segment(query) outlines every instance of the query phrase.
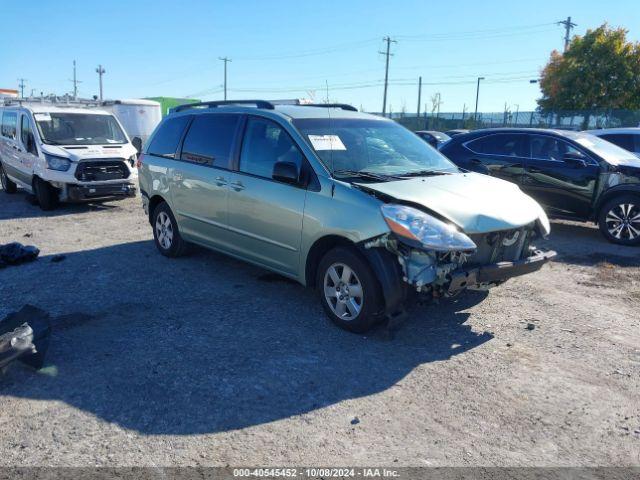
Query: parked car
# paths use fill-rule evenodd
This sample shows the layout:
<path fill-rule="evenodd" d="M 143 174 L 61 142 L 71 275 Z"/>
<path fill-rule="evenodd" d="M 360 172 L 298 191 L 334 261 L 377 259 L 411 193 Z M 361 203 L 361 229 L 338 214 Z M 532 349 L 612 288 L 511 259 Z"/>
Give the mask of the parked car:
<path fill-rule="evenodd" d="M 587 133 L 597 136 L 633 153 L 640 158 L 640 128 L 611 128 L 609 129 L 605 129 L 585 131 Z"/>
<path fill-rule="evenodd" d="M 418 290 L 432 296 L 455 295 L 468 287 L 496 285 L 511 277 L 537 270 L 555 253 L 533 249 L 532 241 L 549 233 L 549 222 L 541 206 L 510 183 L 473 173 L 463 173 L 447 159 L 407 129 L 390 120 L 363 113 L 348 105 L 274 105 L 265 101 L 207 102 L 179 107 L 159 125 L 139 159 L 141 198 L 153 230 L 156 248 L 168 258 L 182 255 L 188 242 L 211 248 L 266 268 L 316 289 L 326 313 L 338 326 L 361 333 L 382 319 L 399 313 L 410 291 Z"/>
<path fill-rule="evenodd" d="M 437 131 L 433 131 L 422 130 L 414 132 L 433 147 L 437 149 L 452 138 L 446 134 L 442 132 Z"/>
<path fill-rule="evenodd" d="M 539 129 L 507 129 L 478 130 L 468 134 L 455 137 L 442 148 L 441 152 L 460 167 L 472 171 L 483 173 L 515 183 L 525 192 L 540 202 L 550 216 L 585 221 L 593 221 L 598 224 L 603 235 L 611 242 L 626 245 L 640 245 L 640 160 L 629 152 L 596 136 L 580 132 Z"/>
<path fill-rule="evenodd" d="M 19 186 L 35 196 L 42 210 L 49 210 L 55 207 L 59 201 L 73 201 L 121 198 L 135 196 L 137 172 L 135 164 L 137 150 L 129 140 L 117 119 L 111 114 L 97 109 L 40 102 L 21 102 L 0 107 L 0 182 L 5 193 L 14 194 Z"/>
<path fill-rule="evenodd" d="M 454 129 L 443 132 L 450 137 L 452 137 L 463 134 L 467 133 L 471 130 L 465 129 Z"/>

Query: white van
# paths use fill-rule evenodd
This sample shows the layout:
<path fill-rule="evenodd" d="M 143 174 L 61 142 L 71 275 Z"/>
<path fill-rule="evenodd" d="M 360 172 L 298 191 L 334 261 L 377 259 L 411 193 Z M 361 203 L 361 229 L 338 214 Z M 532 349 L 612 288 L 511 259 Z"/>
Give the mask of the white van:
<path fill-rule="evenodd" d="M 33 101 L 14 101 L 0 107 L 0 179 L 4 193 L 15 193 L 18 186 L 35 195 L 42 209 L 47 210 L 54 208 L 59 201 L 75 201 L 105 199 L 116 199 L 135 196 L 137 183 L 136 155 L 138 150 L 133 146 L 118 120 L 111 114 L 105 111 L 76 104 L 64 104 Z"/>
<path fill-rule="evenodd" d="M 160 122 L 162 118 L 161 104 L 155 101 L 140 99 L 124 99 L 120 100 L 109 100 L 102 102 L 101 107 L 104 110 L 114 114 L 125 130 L 130 139 L 134 139 L 134 137 L 139 137 L 144 144 L 156 127 Z"/>

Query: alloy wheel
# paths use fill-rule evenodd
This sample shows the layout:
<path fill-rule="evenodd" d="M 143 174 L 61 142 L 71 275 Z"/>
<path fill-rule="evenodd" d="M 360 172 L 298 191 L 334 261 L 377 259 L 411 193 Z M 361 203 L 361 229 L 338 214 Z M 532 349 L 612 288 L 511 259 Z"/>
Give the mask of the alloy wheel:
<path fill-rule="evenodd" d="M 362 285 L 358 277 L 355 273 L 348 265 L 341 263 L 333 263 L 327 270 L 324 277 L 324 293 L 326 301 L 334 314 L 343 320 L 354 320 L 361 312 L 363 305 L 363 292 Z"/>
<path fill-rule="evenodd" d="M 615 206 L 608 211 L 605 218 L 606 228 L 611 236 L 619 240 L 636 240 L 640 235 L 640 206 L 630 203 L 622 203 Z"/>
<path fill-rule="evenodd" d="M 162 211 L 157 215 L 155 226 L 156 230 L 157 240 L 160 245 L 163 249 L 167 250 L 171 247 L 173 239 L 173 228 L 171 220 L 169 216 L 166 212 Z"/>

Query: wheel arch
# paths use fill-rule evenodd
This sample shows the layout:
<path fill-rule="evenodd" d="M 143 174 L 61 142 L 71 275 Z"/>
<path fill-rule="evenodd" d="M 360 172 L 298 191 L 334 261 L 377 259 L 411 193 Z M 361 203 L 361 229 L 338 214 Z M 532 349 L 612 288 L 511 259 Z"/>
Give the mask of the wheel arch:
<path fill-rule="evenodd" d="M 151 225 L 152 223 L 153 213 L 156 207 L 163 202 L 168 203 L 165 198 L 160 195 L 157 194 L 152 196 L 149 200 L 148 211 L 148 219 L 150 223 Z"/>
<path fill-rule="evenodd" d="M 596 206 L 594 210 L 594 217 L 597 221 L 598 216 L 599 218 L 601 208 L 608 202 L 618 196 L 631 195 L 638 197 L 640 200 L 640 185 L 619 185 L 621 186 L 614 187 L 604 192 L 598 200 Z"/>

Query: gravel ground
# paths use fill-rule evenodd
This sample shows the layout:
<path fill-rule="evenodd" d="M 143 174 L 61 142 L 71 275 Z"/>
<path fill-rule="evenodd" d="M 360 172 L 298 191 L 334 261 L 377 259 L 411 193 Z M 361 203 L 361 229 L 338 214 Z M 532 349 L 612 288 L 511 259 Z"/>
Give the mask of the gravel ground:
<path fill-rule="evenodd" d="M 30 303 L 52 313 L 55 325 L 46 368 L 39 372 L 14 362 L 0 379 L 0 465 L 120 466 L 223 465 L 567 466 L 640 465 L 640 249 L 610 246 L 592 226 L 556 222 L 548 245 L 560 252 L 558 259 L 535 274 L 512 280 L 486 294 L 470 292 L 453 301 L 415 307 L 392 340 L 381 329 L 366 337 L 343 332 L 326 320 L 313 292 L 254 267 L 199 248 L 188 257 L 172 261 L 157 254 L 138 198 L 93 206 L 67 206 L 47 214 L 27 202 L 23 194 L 9 196 L 0 191 L 0 243 L 17 241 L 38 246 L 42 254 L 36 262 L 0 270 L 0 316 Z M 56 253 L 67 256 L 60 262 L 50 261 Z"/>

